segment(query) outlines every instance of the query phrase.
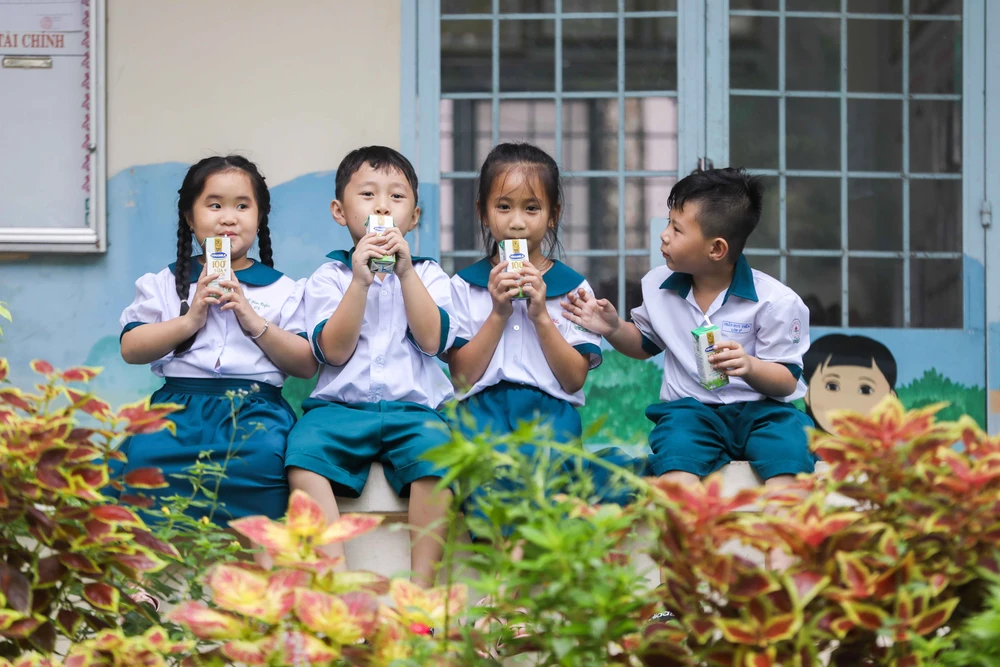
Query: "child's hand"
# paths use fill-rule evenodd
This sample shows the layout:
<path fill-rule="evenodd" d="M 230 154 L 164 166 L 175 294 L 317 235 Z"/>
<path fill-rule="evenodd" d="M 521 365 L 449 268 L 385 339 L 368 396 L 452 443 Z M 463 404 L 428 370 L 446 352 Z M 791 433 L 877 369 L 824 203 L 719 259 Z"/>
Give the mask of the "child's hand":
<path fill-rule="evenodd" d="M 240 325 L 246 333 L 252 336 L 261 332 L 265 324 L 265 319 L 256 312 L 246 299 L 241 284 L 234 273 L 231 281 L 220 281 L 220 286 L 231 289 L 218 300 L 222 304 L 221 311 L 233 310 Z"/>
<path fill-rule="evenodd" d="M 370 270 L 369 263 L 370 259 L 380 258 L 385 254 L 382 247 L 384 237 L 379 237 L 372 233 L 368 233 L 360 239 L 354 251 L 352 260 L 353 280 L 367 289 L 374 280 L 374 273 Z"/>
<path fill-rule="evenodd" d="M 512 298 L 518 294 L 518 274 L 506 272 L 508 262 L 500 262 L 491 270 L 488 285 L 488 290 L 493 302 L 493 312 L 505 319 L 509 318 L 513 311 Z"/>
<path fill-rule="evenodd" d="M 580 287 L 576 292 L 567 293 L 567 301 L 561 302 L 564 312 L 564 316 L 570 321 L 596 334 L 606 337 L 612 336 L 621 327 L 621 321 L 614 306 L 606 299 L 598 299 L 591 293 Z"/>
<path fill-rule="evenodd" d="M 209 287 L 209 283 L 215 277 L 207 273 L 207 264 L 203 269 L 196 286 L 196 291 L 190 302 L 188 311 L 185 317 L 190 317 L 196 332 L 205 326 L 209 307 L 219 303 L 219 299 L 224 292 L 218 287 Z"/>
<path fill-rule="evenodd" d="M 745 377 L 753 372 L 753 364 L 754 358 L 747 354 L 743 347 L 739 343 L 732 341 L 720 341 L 715 346 L 715 351 L 710 357 L 713 368 L 723 372 L 730 377 Z"/>
<path fill-rule="evenodd" d="M 549 317 L 546 306 L 546 286 L 540 271 L 525 259 L 520 276 L 520 286 L 524 293 L 529 299 L 527 310 L 530 320 L 537 323 L 540 319 Z"/>
<path fill-rule="evenodd" d="M 396 260 L 394 272 L 400 279 L 409 273 L 413 268 L 411 251 L 409 245 L 400 229 L 396 227 L 385 229 L 381 237 L 376 237 L 381 244 L 382 251 L 384 255 L 396 255 Z"/>

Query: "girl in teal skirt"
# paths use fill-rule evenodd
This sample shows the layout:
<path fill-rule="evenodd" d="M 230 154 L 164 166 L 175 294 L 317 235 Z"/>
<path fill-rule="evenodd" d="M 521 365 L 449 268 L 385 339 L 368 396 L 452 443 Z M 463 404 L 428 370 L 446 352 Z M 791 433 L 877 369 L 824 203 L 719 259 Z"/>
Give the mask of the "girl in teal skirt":
<path fill-rule="evenodd" d="M 218 485 L 218 504 L 210 518 L 223 525 L 236 518 L 260 514 L 276 519 L 285 515 L 289 493 L 284 468 L 286 438 L 296 418 L 280 393 L 286 376 L 313 377 L 318 367 L 306 338 L 301 305 L 304 281 L 294 281 L 273 268 L 268 219 L 270 199 L 265 180 L 253 163 L 240 156 L 206 158 L 190 168 L 179 191 L 177 261 L 157 273 L 148 273 L 137 279 L 135 300 L 121 314 L 121 354 L 129 364 L 150 364 L 153 373 L 165 379 L 165 385 L 152 396 L 152 403 L 180 403 L 185 409 L 173 415 L 177 434 L 166 431 L 132 437 L 121 444 L 128 461 L 119 472 L 148 467 L 161 468 L 170 487 L 144 492 L 157 498 L 174 495 L 192 496 L 192 483 L 172 476 L 189 470 L 206 451 L 213 463 L 226 464 L 225 477 Z M 232 279 L 212 286 L 201 254 L 192 254 L 192 238 L 201 248 L 208 237 L 229 237 L 231 246 Z M 232 390 L 246 390 L 246 396 L 234 402 L 239 408 L 235 438 L 232 420 L 233 401 L 225 394 Z M 246 256 L 255 239 L 259 246 L 259 262 Z M 191 516 L 208 516 L 210 508 L 190 508 Z M 215 479 L 205 486 L 215 490 Z"/>

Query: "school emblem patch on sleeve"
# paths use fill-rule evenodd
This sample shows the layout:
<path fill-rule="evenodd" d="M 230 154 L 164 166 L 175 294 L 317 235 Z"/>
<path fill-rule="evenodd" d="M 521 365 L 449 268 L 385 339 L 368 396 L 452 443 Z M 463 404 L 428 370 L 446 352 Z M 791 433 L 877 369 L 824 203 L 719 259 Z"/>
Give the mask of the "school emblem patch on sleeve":
<path fill-rule="evenodd" d="M 798 344 L 801 339 L 801 321 L 798 319 L 794 319 L 791 323 L 789 332 L 792 343 Z"/>

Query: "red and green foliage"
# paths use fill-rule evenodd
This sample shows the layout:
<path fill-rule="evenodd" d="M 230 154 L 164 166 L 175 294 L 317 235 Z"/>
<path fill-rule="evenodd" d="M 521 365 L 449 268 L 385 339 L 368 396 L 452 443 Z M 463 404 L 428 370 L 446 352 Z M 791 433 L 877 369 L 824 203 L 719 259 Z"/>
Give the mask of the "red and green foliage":
<path fill-rule="evenodd" d="M 0 360 L 0 478 L 0 655 L 15 656 L 28 647 L 51 653 L 58 636 L 81 639 L 116 624 L 119 615 L 132 605 L 123 594 L 123 584 L 162 569 L 176 552 L 172 546 L 155 538 L 136 512 L 108 501 L 102 492 L 110 485 L 121 487 L 118 482 L 110 482 L 107 461 L 120 457 L 111 444 L 121 436 L 174 428 L 166 418 L 179 406 L 150 404 L 145 400 L 113 410 L 108 404 L 77 387 L 93 379 L 99 370 L 82 367 L 59 372 L 45 361 L 32 362 L 32 369 L 43 378 L 30 393 L 9 385 L 7 360 Z M 135 488 L 155 488 L 165 483 L 160 473 L 154 470 L 137 470 L 124 480 Z"/>

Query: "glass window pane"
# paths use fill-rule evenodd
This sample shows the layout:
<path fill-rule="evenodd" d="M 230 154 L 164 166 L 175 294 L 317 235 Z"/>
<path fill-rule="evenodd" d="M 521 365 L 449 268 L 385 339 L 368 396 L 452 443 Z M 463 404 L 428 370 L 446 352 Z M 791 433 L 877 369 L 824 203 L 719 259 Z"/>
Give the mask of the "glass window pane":
<path fill-rule="evenodd" d="M 849 263 L 849 327 L 903 327 L 903 260 L 887 259 L 850 258 Z"/>
<path fill-rule="evenodd" d="M 672 17 L 658 17 L 656 18 L 631 18 L 625 20 L 625 90 L 673 91 L 677 89 L 677 19 Z M 611 82 L 617 81 L 616 75 L 610 77 Z M 610 34 L 616 34 L 613 29 Z"/>
<path fill-rule="evenodd" d="M 441 144 L 441 168 L 442 172 L 461 171 L 474 171 L 478 170 L 489 148 L 491 132 L 489 102 L 466 100 L 446 100 L 441 100 L 440 109 Z M 486 114 L 477 113 L 485 105 Z"/>
<path fill-rule="evenodd" d="M 885 171 L 896 172 L 901 171 L 902 161 L 902 102 L 895 100 L 881 100 L 853 99 L 848 101 L 848 168 L 853 171 Z"/>
<path fill-rule="evenodd" d="M 961 328 L 963 324 L 963 291 L 962 260 L 914 260 L 911 264 L 911 326 L 925 328 Z"/>
<path fill-rule="evenodd" d="M 441 21 L 441 89 L 443 93 L 464 92 L 487 92 L 491 90 L 492 81 L 491 64 L 491 22 L 486 20 Z"/>
<path fill-rule="evenodd" d="M 947 94 L 961 92 L 962 53 L 961 36 L 961 23 L 956 21 L 910 21 L 910 61 L 909 68 L 911 93 L 924 93 Z"/>
<path fill-rule="evenodd" d="M 554 21 L 548 20 L 500 20 L 499 33 L 500 42 L 499 85 L 501 91 L 553 91 L 555 83 Z"/>
<path fill-rule="evenodd" d="M 854 92 L 900 93 L 902 89 L 902 72 L 899 63 L 902 48 L 903 22 L 894 20 L 872 20 L 850 19 L 848 23 L 847 31 L 848 39 L 848 90 Z"/>
<path fill-rule="evenodd" d="M 962 237 L 962 182 L 958 180 L 921 180 L 911 181 L 910 196 L 910 239 L 911 248 L 916 251 L 945 252 L 959 252 L 963 250 Z"/>
<path fill-rule="evenodd" d="M 778 10 L 778 0 L 730 0 L 730 10 Z"/>
<path fill-rule="evenodd" d="M 840 218 L 840 180 L 831 178 L 799 178 L 789 177 L 786 182 L 787 230 L 787 247 L 801 249 L 836 249 L 841 247 Z"/>
<path fill-rule="evenodd" d="M 962 0 L 911 0 L 910 12 L 914 14 L 935 14 L 940 15 L 944 14 L 961 16 L 963 11 L 963 5 Z"/>
<path fill-rule="evenodd" d="M 614 257 L 585 257 L 569 255 L 562 259 L 573 269 L 584 275 L 593 288 L 595 296 L 608 299 L 618 308 L 620 316 L 628 318 L 632 308 L 640 305 L 642 301 L 641 290 L 641 279 L 646 271 L 647 263 L 641 263 L 642 269 L 637 270 L 626 260 L 626 302 L 623 309 L 618 302 L 618 259 Z"/>
<path fill-rule="evenodd" d="M 778 98 L 749 97 L 730 95 L 730 161 L 733 166 L 741 166 L 757 169 L 777 169 L 779 165 L 778 156 Z"/>
<path fill-rule="evenodd" d="M 617 21 L 613 19 L 575 19 L 563 21 L 563 88 L 567 91 L 617 91 Z"/>
<path fill-rule="evenodd" d="M 562 7 L 563 12 L 617 12 L 617 0 L 563 0 Z"/>
<path fill-rule="evenodd" d="M 441 14 L 490 13 L 492 4 L 491 0 L 441 0 Z"/>
<path fill-rule="evenodd" d="M 755 89 L 778 90 L 778 53 L 779 23 L 777 18 L 759 17 L 731 16 L 730 21 L 730 80 L 729 84 L 731 89 Z"/>
<path fill-rule="evenodd" d="M 625 248 L 636 249 L 649 248 L 650 242 L 649 219 L 656 217 L 664 218 L 668 217 L 667 199 L 670 191 L 677 179 L 673 177 L 651 177 L 647 178 L 627 178 L 625 183 L 626 193 L 624 202 L 625 208 Z M 661 230 L 654 230 L 660 234 Z"/>
<path fill-rule="evenodd" d="M 780 278 L 780 257 L 775 255 L 753 255 L 752 252 L 747 254 L 747 258 L 752 268 L 767 274 L 775 278 Z"/>
<path fill-rule="evenodd" d="M 499 0 L 499 9 L 501 13 L 552 13 L 555 9 L 555 0 Z"/>
<path fill-rule="evenodd" d="M 677 0 L 626 0 L 625 5 L 625 11 L 677 11 Z"/>
<path fill-rule="evenodd" d="M 854 13 L 902 13 L 902 0 L 848 0 L 848 11 Z"/>
<path fill-rule="evenodd" d="M 482 248 L 480 225 L 475 209 L 475 182 L 471 179 L 442 179 L 440 187 L 440 223 L 441 227 L 440 240 L 442 253 L 454 250 L 476 250 Z"/>
<path fill-rule="evenodd" d="M 555 102 L 550 100 L 502 100 L 499 104 L 499 141 L 523 141 L 535 144 L 553 156 L 555 149 Z"/>
<path fill-rule="evenodd" d="M 617 178 L 565 178 L 563 184 L 564 205 L 559 230 L 559 240 L 566 251 L 598 249 L 617 249 L 618 194 Z"/>
<path fill-rule="evenodd" d="M 840 103 L 837 99 L 787 98 L 786 103 L 786 164 L 789 169 L 827 170 L 840 170 Z"/>
<path fill-rule="evenodd" d="M 780 194 L 778 177 L 762 177 L 761 181 L 764 188 L 764 195 L 761 219 L 757 227 L 748 239 L 747 247 L 775 249 L 779 247 Z"/>
<path fill-rule="evenodd" d="M 960 173 L 962 162 L 962 114 L 960 102 L 922 100 L 910 102 L 910 171 L 920 173 Z"/>
<path fill-rule="evenodd" d="M 791 257 L 787 258 L 788 284 L 803 300 L 810 312 L 810 326 L 841 326 L 841 258 L 813 257 Z"/>
<path fill-rule="evenodd" d="M 790 11 L 811 11 L 840 12 L 840 0 L 786 0 L 786 9 Z"/>
<path fill-rule="evenodd" d="M 617 170 L 618 160 L 618 101 L 610 99 L 592 99 L 590 100 L 566 100 L 563 104 L 563 127 L 562 168 L 572 171 L 597 170 Z"/>
<path fill-rule="evenodd" d="M 895 179 L 850 179 L 848 188 L 849 208 L 849 235 L 848 242 L 850 250 L 868 250 L 891 251 L 902 250 L 902 181 Z"/>
<path fill-rule="evenodd" d="M 625 100 L 626 118 L 626 126 L 625 169 L 630 170 L 642 170 L 673 171 L 677 170 L 677 98 L 651 98 L 629 99 Z"/>
<path fill-rule="evenodd" d="M 793 90 L 833 91 L 840 89 L 840 19 L 791 18 L 786 21 L 786 89 Z"/>

